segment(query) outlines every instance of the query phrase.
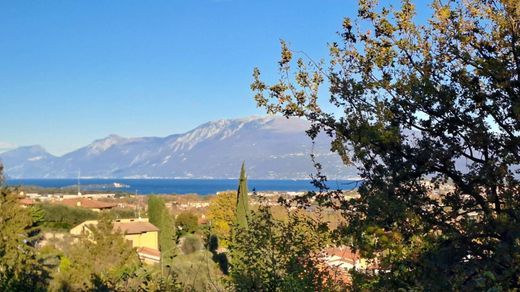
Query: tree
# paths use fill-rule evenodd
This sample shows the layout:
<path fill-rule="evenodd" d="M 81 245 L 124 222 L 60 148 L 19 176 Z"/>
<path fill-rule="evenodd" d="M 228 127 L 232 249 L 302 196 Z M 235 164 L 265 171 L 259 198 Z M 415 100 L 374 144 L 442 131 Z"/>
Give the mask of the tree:
<path fill-rule="evenodd" d="M 33 217 L 30 209 L 23 209 L 18 202 L 18 196 L 15 189 L 0 187 L 0 290 L 5 291 L 45 291 L 49 275 L 49 270 L 44 263 L 44 259 L 40 258 L 37 253 L 34 246 L 40 235 L 36 220 L 37 216 Z M 34 215 L 38 215 L 38 211 L 34 210 Z"/>
<path fill-rule="evenodd" d="M 64 229 L 69 230 L 75 226 L 85 221 L 97 219 L 99 214 L 95 212 L 88 209 L 75 207 L 70 207 L 63 205 L 52 204 L 48 203 L 40 204 L 38 206 L 42 211 L 44 215 L 42 226 L 53 229 Z"/>
<path fill-rule="evenodd" d="M 236 223 L 239 228 L 248 228 L 249 207 L 248 198 L 248 194 L 247 179 L 245 169 L 245 163 L 243 163 L 241 169 L 237 194 L 236 209 Z"/>
<path fill-rule="evenodd" d="M 211 233 L 219 237 L 222 246 L 227 246 L 230 240 L 231 226 L 235 223 L 236 213 L 236 204 L 237 192 L 220 192 L 210 200 L 210 203 L 208 209 L 207 217 L 211 224 Z"/>
<path fill-rule="evenodd" d="M 199 235 L 193 234 L 191 234 L 184 237 L 182 243 L 181 249 L 182 251 L 185 255 L 193 253 L 201 250 L 203 246 L 202 240 L 201 239 Z"/>
<path fill-rule="evenodd" d="M 113 225 L 108 216 L 103 216 L 97 225 L 89 225 L 89 232 L 85 232 L 80 239 L 78 243 L 74 244 L 65 254 L 62 263 L 60 271 L 55 279 L 54 289 L 62 291 L 65 290 L 89 290 L 104 291 L 117 290 L 117 288 L 127 284 L 141 267 L 141 263 L 135 250 L 119 231 L 113 231 Z"/>
<path fill-rule="evenodd" d="M 211 254 L 209 251 L 201 250 L 196 252 L 184 255 L 179 255 L 173 264 L 173 269 L 178 276 L 178 280 L 182 285 L 182 291 L 229 291 L 225 285 L 220 271 L 218 265 L 211 260 Z"/>
<path fill-rule="evenodd" d="M 312 125 L 308 132 L 313 139 L 322 131 L 332 137 L 331 148 L 343 158 L 344 162 L 355 164 L 363 180 L 359 199 L 344 200 L 339 192 L 317 192 L 307 197 L 317 196 L 323 204 L 340 208 L 348 222 L 339 239 L 348 240 L 367 257 L 378 257 L 381 269 L 378 275 L 358 274 L 356 285 L 368 289 L 450 290 L 511 289 L 520 285 L 520 252 L 518 243 L 520 236 L 520 184 L 518 179 L 520 156 L 520 2 L 511 0 L 432 1 L 431 17 L 425 23 L 415 24 L 415 8 L 412 1 L 404 0 L 399 8 L 379 6 L 375 1 L 363 0 L 359 2 L 358 20 L 344 19 L 340 41 L 331 43 L 327 70 L 324 62 L 298 59 L 293 72 L 293 52 L 282 42 L 281 81 L 269 86 L 260 79 L 260 71 L 255 69 L 253 87 L 258 105 L 273 113 L 307 118 Z M 320 96 L 325 79 L 331 95 L 324 101 Z M 445 193 L 435 194 L 446 183 L 454 187 Z M 326 103 L 338 108 L 333 112 L 324 111 Z M 324 176 L 319 174 L 315 182 L 323 187 Z"/>
<path fill-rule="evenodd" d="M 323 268 L 323 263 L 319 256 L 320 250 L 329 243 L 329 234 L 326 225 L 321 222 L 302 215 L 301 213 L 288 213 L 288 221 L 286 222 L 274 219 L 268 207 L 260 207 L 259 211 L 253 213 L 250 217 L 248 229 L 239 229 L 230 246 L 231 254 L 231 269 L 230 273 L 233 284 L 237 291 L 328 291 L 339 290 L 342 283 L 336 282 L 327 270 Z"/>
<path fill-rule="evenodd" d="M 148 199 L 148 210 L 149 222 L 153 224 L 159 228 L 159 245 L 161 252 L 161 264 L 163 267 L 170 266 L 176 253 L 176 236 L 174 228 L 174 221 L 165 205 L 164 200 L 156 196 L 153 196 Z"/>
<path fill-rule="evenodd" d="M 4 166 L 1 160 L 0 162 L 0 187 L 2 187 L 5 183 L 4 168 Z"/>
<path fill-rule="evenodd" d="M 179 229 L 181 233 L 193 233 L 197 231 L 198 229 L 198 216 L 190 212 L 184 211 L 179 214 L 176 218 L 175 222 L 175 226 Z"/>
<path fill-rule="evenodd" d="M 167 209 L 165 208 L 162 213 L 161 224 L 159 236 L 159 241 L 161 248 L 161 260 L 163 265 L 167 267 L 171 267 L 173 260 L 176 255 L 177 251 L 176 245 L 177 239 L 173 217 L 169 213 Z"/>
<path fill-rule="evenodd" d="M 150 196 L 147 201 L 148 205 L 148 214 L 149 222 L 153 224 L 158 227 L 160 227 L 162 214 L 164 209 L 166 208 L 163 200 L 157 196 Z"/>

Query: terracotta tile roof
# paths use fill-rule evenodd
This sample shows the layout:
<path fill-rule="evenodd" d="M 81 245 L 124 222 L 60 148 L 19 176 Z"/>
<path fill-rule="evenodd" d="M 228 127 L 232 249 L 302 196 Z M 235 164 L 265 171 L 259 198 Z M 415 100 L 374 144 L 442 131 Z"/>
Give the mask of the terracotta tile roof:
<path fill-rule="evenodd" d="M 116 207 L 117 205 L 116 203 L 112 203 L 100 201 L 92 199 L 84 198 L 80 198 L 76 199 L 65 199 L 61 201 L 56 201 L 57 204 L 60 204 L 65 205 L 71 207 L 81 207 L 91 209 L 108 209 Z"/>
<path fill-rule="evenodd" d="M 27 198 L 22 198 L 24 199 L 20 199 L 19 202 L 20 204 L 28 206 L 36 204 L 35 203 L 35 201 L 31 199 Z"/>
<path fill-rule="evenodd" d="M 120 230 L 120 232 L 127 234 L 138 234 L 148 232 L 159 231 L 159 228 L 148 222 L 141 221 L 129 222 L 118 222 L 117 220 L 113 222 L 114 228 L 114 230 Z"/>
<path fill-rule="evenodd" d="M 160 259 L 161 252 L 158 250 L 146 247 L 139 247 L 137 250 L 138 254 L 147 256 L 159 258 Z"/>
<path fill-rule="evenodd" d="M 354 253 L 350 248 L 346 247 L 330 247 L 324 250 L 325 254 L 333 258 L 337 258 L 339 261 L 343 261 L 348 263 L 354 265 L 361 259 L 361 257 L 358 253 Z"/>
<path fill-rule="evenodd" d="M 141 260 L 147 262 L 145 261 L 150 261 L 156 263 L 160 263 L 161 258 L 161 254 L 158 250 L 145 247 L 139 247 L 137 250 L 138 255 Z"/>
<path fill-rule="evenodd" d="M 310 261 L 306 264 L 310 264 L 309 263 L 321 273 L 325 276 L 320 280 L 323 280 L 323 284 L 326 284 L 329 280 L 336 284 L 341 286 L 348 285 L 352 284 L 351 278 L 348 270 L 342 267 L 330 264 L 324 256 L 324 252 L 319 254 L 310 254 L 307 260 Z M 317 281 L 320 278 L 316 278 Z"/>
<path fill-rule="evenodd" d="M 334 266 L 346 268 L 356 267 L 357 269 L 378 270 L 379 266 L 376 258 L 375 261 L 368 261 L 364 260 L 358 252 L 354 252 L 353 250 L 346 246 L 342 246 L 340 247 L 330 247 L 323 250 L 326 260 L 329 265 Z"/>

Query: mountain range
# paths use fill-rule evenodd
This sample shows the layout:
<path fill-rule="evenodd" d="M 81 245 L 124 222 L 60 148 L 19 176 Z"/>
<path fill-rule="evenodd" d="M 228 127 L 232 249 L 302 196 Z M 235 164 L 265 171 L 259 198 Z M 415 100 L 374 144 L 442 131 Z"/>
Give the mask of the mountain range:
<path fill-rule="evenodd" d="M 320 134 L 313 144 L 304 131 L 310 126 L 307 121 L 295 118 L 288 118 L 272 116 L 236 119 L 220 120 L 206 123 L 186 133 L 160 137 L 127 138 L 113 135 L 97 140 L 86 146 L 61 156 L 55 156 L 49 153 L 41 146 L 30 146 L 20 147 L 0 154 L 7 176 L 11 178 L 70 178 L 77 177 L 80 171 L 82 177 L 105 178 L 237 178 L 242 161 L 246 162 L 248 177 L 256 179 L 308 179 L 310 174 L 316 173 L 309 154 L 314 153 L 318 162 L 324 166 L 324 171 L 330 178 L 343 179 L 356 177 L 355 168 L 344 166 L 337 154 L 330 152 L 330 138 Z"/>

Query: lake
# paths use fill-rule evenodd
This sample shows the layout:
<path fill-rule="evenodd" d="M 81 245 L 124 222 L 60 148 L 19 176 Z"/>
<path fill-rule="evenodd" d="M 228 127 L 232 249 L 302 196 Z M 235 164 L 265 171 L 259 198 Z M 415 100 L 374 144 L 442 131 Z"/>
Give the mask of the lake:
<path fill-rule="evenodd" d="M 194 193 L 203 195 L 214 194 L 219 191 L 236 190 L 238 185 L 238 179 L 81 179 L 80 182 L 82 192 L 90 190 L 113 192 L 119 191 L 124 192 L 142 194 L 192 194 Z M 309 191 L 315 189 L 309 180 L 258 180 L 250 179 L 248 183 L 249 190 L 264 191 Z M 78 183 L 77 179 L 8 179 L 7 184 L 11 186 L 35 186 L 47 188 L 64 188 L 71 187 L 76 188 Z M 355 188 L 359 185 L 359 181 L 337 180 L 332 180 L 328 182 L 328 186 L 332 189 L 350 190 Z M 119 184 L 125 187 L 116 188 L 113 184 Z"/>

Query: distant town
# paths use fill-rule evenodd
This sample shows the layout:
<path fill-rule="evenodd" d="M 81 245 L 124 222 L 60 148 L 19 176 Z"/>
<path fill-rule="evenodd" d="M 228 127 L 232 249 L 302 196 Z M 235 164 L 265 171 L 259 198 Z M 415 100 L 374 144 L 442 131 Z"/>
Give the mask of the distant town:
<path fill-rule="evenodd" d="M 83 191 L 78 187 L 77 191 L 74 187 L 63 189 L 49 189 L 37 187 L 19 187 L 18 191 L 19 199 L 18 203 L 24 208 L 36 208 L 44 213 L 41 238 L 37 242 L 36 247 L 44 250 L 51 247 L 63 252 L 69 249 L 71 245 L 79 244 L 84 236 L 89 238 L 103 216 L 108 215 L 112 220 L 113 232 L 120 234 L 122 238 L 131 243 L 142 263 L 146 265 L 161 265 L 161 256 L 160 235 L 161 229 L 150 221 L 150 198 L 160 198 L 156 196 L 130 194 L 121 192 L 106 193 L 98 191 Z M 228 253 L 227 233 L 234 220 L 221 216 L 218 212 L 233 213 L 230 209 L 217 209 L 223 203 L 232 208 L 236 201 L 237 191 L 225 191 L 210 195 L 183 195 L 161 194 L 160 199 L 167 213 L 171 215 L 177 229 L 177 257 L 189 257 L 195 254 L 207 252 L 205 233 L 211 231 L 221 235 L 223 243 L 216 252 L 223 255 Z M 259 192 L 247 192 L 250 208 L 257 210 L 263 207 L 269 207 L 276 218 L 287 221 L 288 212 L 297 210 L 296 206 L 282 207 L 281 200 L 294 200 L 305 195 L 307 192 L 287 192 L 281 191 Z M 339 246 L 323 246 L 321 258 L 335 274 L 338 267 L 344 269 L 373 267 L 350 249 Z M 342 222 L 341 216 L 335 210 L 319 207 L 312 198 L 307 208 L 307 216 L 321 215 L 331 228 L 337 228 Z M 345 191 L 341 194 L 346 200 L 358 198 L 357 191 Z M 184 247 L 188 239 L 197 241 L 195 249 Z M 341 273 L 338 279 L 349 282 L 347 273 Z M 203 282 L 199 288 L 205 287 L 211 284 Z M 215 273 L 229 273 L 225 269 Z M 222 224 L 228 225 L 222 229 Z"/>
<path fill-rule="evenodd" d="M 520 0 L 258 1 L 215 0 L 187 1 L 45 1 L 0 1 L 0 291 L 63 292 L 205 292 L 484 291 L 491 292 L 520 291 Z"/>

